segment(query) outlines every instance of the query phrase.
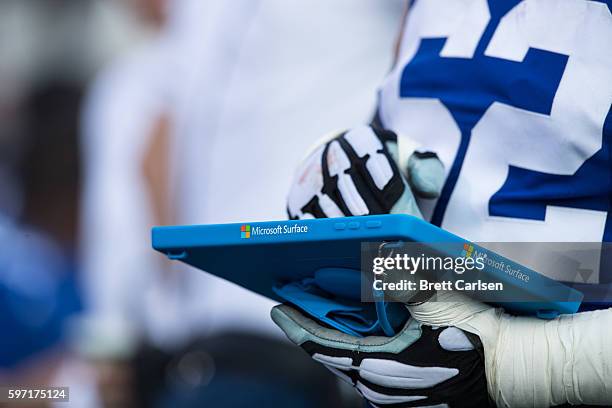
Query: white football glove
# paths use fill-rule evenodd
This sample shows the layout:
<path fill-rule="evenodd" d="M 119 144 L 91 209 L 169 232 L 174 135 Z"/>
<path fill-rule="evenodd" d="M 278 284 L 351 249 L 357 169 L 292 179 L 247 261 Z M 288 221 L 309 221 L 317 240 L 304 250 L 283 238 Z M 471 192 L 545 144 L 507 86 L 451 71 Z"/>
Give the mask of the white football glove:
<path fill-rule="evenodd" d="M 422 216 L 414 197 L 434 198 L 439 195 L 444 179 L 444 169 L 442 164 L 434 153 L 418 151 L 416 144 L 408 139 L 398 137 L 391 131 L 378 129 L 368 126 L 363 126 L 332 135 L 326 142 L 315 148 L 298 168 L 288 199 L 288 212 L 291 219 L 318 218 L 393 213 L 400 213 Z"/>

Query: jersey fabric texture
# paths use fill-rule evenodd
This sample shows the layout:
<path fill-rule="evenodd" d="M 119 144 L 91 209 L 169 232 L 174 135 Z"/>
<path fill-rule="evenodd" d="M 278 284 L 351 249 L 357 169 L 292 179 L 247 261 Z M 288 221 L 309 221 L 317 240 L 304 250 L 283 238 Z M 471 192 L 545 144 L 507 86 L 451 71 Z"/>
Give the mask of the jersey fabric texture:
<path fill-rule="evenodd" d="M 396 64 L 380 88 L 378 117 L 383 127 L 415 139 L 424 149 L 437 152 L 445 167 L 446 179 L 439 199 L 419 200 L 424 216 L 434 224 L 471 240 L 483 242 L 612 242 L 612 165 L 610 144 L 612 139 L 612 53 L 609 46 L 612 35 L 612 2 L 575 0 L 561 2 L 549 0 L 508 1 L 462 0 L 453 2 L 415 1 L 408 14 Z M 597 271 L 586 283 L 605 284 L 612 282 L 612 262 L 603 256 L 593 269 Z"/>

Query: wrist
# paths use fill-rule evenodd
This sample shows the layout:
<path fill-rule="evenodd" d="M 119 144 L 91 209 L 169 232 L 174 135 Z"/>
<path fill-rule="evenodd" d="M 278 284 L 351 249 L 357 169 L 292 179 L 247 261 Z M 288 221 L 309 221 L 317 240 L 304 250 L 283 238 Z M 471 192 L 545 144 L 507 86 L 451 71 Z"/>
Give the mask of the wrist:
<path fill-rule="evenodd" d="M 526 406 L 554 406 L 568 403 L 574 405 L 591 404 L 595 405 L 608 404 L 612 401 L 612 388 L 607 383 L 612 376 L 612 343 L 609 339 L 612 334 L 612 309 L 601 311 L 562 316 L 550 321 L 544 321 L 533 318 L 502 316 L 499 333 L 493 348 L 484 341 L 486 336 L 481 336 L 485 349 L 486 371 L 490 393 L 499 407 Z"/>

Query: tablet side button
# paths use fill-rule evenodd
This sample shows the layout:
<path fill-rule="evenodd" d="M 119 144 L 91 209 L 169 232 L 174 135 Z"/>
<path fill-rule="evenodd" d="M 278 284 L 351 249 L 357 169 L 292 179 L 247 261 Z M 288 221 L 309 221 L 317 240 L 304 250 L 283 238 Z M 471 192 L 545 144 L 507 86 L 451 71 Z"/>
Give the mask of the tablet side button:
<path fill-rule="evenodd" d="M 346 228 L 346 224 L 344 223 L 335 223 L 334 225 L 334 229 L 339 230 L 344 230 Z"/>
<path fill-rule="evenodd" d="M 349 222 L 348 224 L 348 228 L 351 229 L 359 229 L 360 225 L 360 223 L 358 222 Z"/>
<path fill-rule="evenodd" d="M 382 226 L 382 222 L 380 221 L 367 221 L 366 224 L 366 228 L 372 229 L 376 228 L 380 228 Z"/>
<path fill-rule="evenodd" d="M 166 254 L 169 260 L 179 260 L 186 259 L 187 257 L 187 251 L 183 250 L 184 251 L 167 252 Z"/>

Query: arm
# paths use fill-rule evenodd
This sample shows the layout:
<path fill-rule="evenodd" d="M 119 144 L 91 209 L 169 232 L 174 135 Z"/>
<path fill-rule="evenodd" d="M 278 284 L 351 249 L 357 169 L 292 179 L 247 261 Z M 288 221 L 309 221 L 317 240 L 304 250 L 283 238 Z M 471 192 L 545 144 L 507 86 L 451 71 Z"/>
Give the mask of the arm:
<path fill-rule="evenodd" d="M 413 317 L 424 324 L 458 327 L 479 337 L 483 343 L 489 392 L 499 407 L 517 407 L 530 406 L 545 407 L 566 404 L 579 405 L 583 404 L 608 405 L 612 400 L 612 318 L 612 309 L 567 315 L 548 321 L 532 318 L 511 316 L 492 308 L 455 293 L 439 293 L 437 301 L 408 307 Z"/>
<path fill-rule="evenodd" d="M 413 319 L 397 338 L 355 338 L 323 327 L 286 305 L 278 306 L 272 313 L 273 318 L 293 342 L 301 346 L 314 358 L 330 367 L 341 377 L 348 377 L 353 385 L 366 397 L 380 406 L 399 402 L 398 396 L 403 397 L 402 406 L 420 406 L 440 403 L 479 406 L 487 402 L 479 393 L 478 380 L 486 375 L 485 390 L 500 407 L 549 406 L 567 403 L 609 405 L 612 400 L 612 309 L 561 317 L 551 321 L 506 315 L 503 311 L 452 293 L 440 293 L 438 301 L 408 306 Z M 400 212 L 420 215 L 414 196 L 435 196 L 441 185 L 440 178 L 444 175 L 434 157 L 410 154 L 415 148 L 406 149 L 399 137 L 398 145 L 386 144 L 387 154 L 372 139 L 372 132 L 353 129 L 330 140 L 310 155 L 298 170 L 289 198 L 289 213 L 295 217 L 331 217 L 345 215 L 361 215 L 385 212 Z M 369 369 L 364 370 L 363 361 L 369 359 L 366 366 L 374 363 L 367 353 L 373 353 L 377 380 L 366 384 Z M 394 380 L 401 376 L 419 378 L 419 382 L 432 387 L 419 387 Z M 404 187 L 401 194 L 389 195 L 389 188 L 399 177 Z M 436 377 L 440 372 L 429 368 L 456 368 L 456 376 Z M 431 350 L 447 350 L 441 355 L 432 355 Z M 407 396 L 422 396 L 422 400 L 406 400 Z M 330 359 L 326 356 L 349 358 L 344 360 Z M 439 383 L 432 378 L 446 378 Z M 485 355 L 479 360 L 478 351 Z M 441 327 L 454 330 L 436 330 Z"/>
<path fill-rule="evenodd" d="M 134 80 L 134 67 L 128 64 L 119 66 L 106 72 L 96 82 L 88 98 L 83 119 L 84 186 L 81 206 L 82 226 L 82 245 L 83 283 L 88 304 L 87 327 L 91 329 L 90 338 L 85 342 L 102 353 L 121 354 L 128 353 L 134 346 L 135 337 L 143 330 L 143 296 L 133 296 L 133 288 L 138 287 L 145 293 L 150 282 L 159 271 L 159 260 L 151 254 L 147 244 L 150 226 L 154 223 L 155 209 L 149 199 L 149 192 L 143 176 L 143 159 L 146 148 L 150 141 L 150 134 L 156 109 L 155 101 L 143 87 L 142 81 Z"/>

